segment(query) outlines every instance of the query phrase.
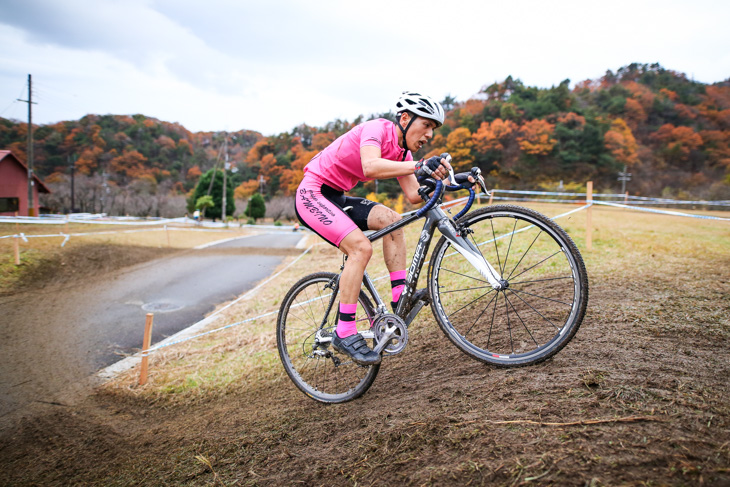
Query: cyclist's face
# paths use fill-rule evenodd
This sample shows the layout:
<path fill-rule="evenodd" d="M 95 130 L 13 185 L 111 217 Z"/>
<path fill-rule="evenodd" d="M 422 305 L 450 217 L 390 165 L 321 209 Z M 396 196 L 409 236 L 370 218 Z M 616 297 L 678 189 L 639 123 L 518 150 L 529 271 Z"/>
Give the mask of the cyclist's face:
<path fill-rule="evenodd" d="M 415 152 L 419 150 L 424 145 L 433 137 L 434 131 L 437 126 L 435 121 L 422 117 L 417 117 L 416 119 L 408 130 L 406 137 L 406 141 L 409 148 Z"/>

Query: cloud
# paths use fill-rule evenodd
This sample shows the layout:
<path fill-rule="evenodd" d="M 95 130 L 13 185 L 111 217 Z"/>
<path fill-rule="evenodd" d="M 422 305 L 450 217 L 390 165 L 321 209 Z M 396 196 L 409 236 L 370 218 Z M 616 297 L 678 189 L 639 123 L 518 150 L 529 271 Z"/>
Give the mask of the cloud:
<path fill-rule="evenodd" d="M 402 90 L 418 90 L 440 99 L 449 93 L 461 101 L 475 94 L 483 86 L 511 75 L 529 85 L 548 87 L 569 78 L 575 83 L 633 62 L 657 62 L 708 83 L 725 79 L 730 71 L 730 31 L 723 26 L 730 4 L 698 0 L 694 3 L 616 0 L 608 5 L 574 0 L 555 3 L 531 0 L 515 3 L 486 0 L 410 1 L 371 0 L 359 3 L 330 0 L 206 1 L 174 0 L 2 0 L 0 8 L 0 109 L 16 98 L 18 86 L 30 71 L 39 84 L 39 97 L 46 96 L 38 120 L 47 109 L 47 121 L 76 118 L 87 113 L 139 113 L 181 123 L 194 130 L 251 129 L 274 133 L 289 130 L 300 123 L 320 125 L 332 120 L 388 110 Z"/>

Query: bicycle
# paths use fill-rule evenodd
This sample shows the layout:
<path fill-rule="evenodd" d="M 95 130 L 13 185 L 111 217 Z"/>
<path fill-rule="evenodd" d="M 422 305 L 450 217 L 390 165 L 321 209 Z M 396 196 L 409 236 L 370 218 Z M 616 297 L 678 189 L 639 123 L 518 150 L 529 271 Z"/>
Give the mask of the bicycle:
<path fill-rule="evenodd" d="M 425 220 L 407 275 L 405 287 L 394 314 L 389 312 L 366 271 L 359 297 L 356 319 L 359 331 L 375 351 L 386 356 L 402 353 L 408 342 L 408 327 L 425 305 L 429 304 L 439 327 L 455 346 L 474 359 L 499 367 L 519 367 L 540 363 L 557 354 L 576 334 L 585 314 L 588 297 L 588 278 L 582 257 L 572 239 L 551 219 L 531 209 L 512 205 L 494 205 L 469 212 L 476 195 L 467 177 L 470 173 L 489 195 L 477 167 L 469 173 L 451 174 L 451 185 L 429 179 L 422 183 L 419 193 L 426 204 L 416 212 L 368 236 L 372 242 L 425 216 Z M 325 403 L 341 403 L 360 397 L 373 384 L 381 365 L 361 366 L 333 349 L 331 341 L 337 322 L 337 301 L 339 273 L 317 272 L 304 277 L 289 290 L 282 303 L 277 318 L 277 348 L 286 373 L 299 389 L 314 400 Z M 468 189 L 470 194 L 466 206 L 452 219 L 439 207 L 445 192 Z M 416 286 L 436 229 L 442 234 L 431 256 L 426 288 L 416 292 Z"/>

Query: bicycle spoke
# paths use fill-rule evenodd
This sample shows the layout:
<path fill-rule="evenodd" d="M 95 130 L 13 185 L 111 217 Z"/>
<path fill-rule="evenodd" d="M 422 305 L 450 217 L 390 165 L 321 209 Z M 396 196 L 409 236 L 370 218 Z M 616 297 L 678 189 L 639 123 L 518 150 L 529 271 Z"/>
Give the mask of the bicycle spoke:
<path fill-rule="evenodd" d="M 523 320 L 515 307 L 505 294 L 505 299 L 513 310 L 513 312 L 517 317 L 520 321 L 530 337 L 533 341 L 535 345 L 539 347 L 539 343 L 535 340 L 532 334 Z"/>
<path fill-rule="evenodd" d="M 507 300 L 506 293 L 504 294 L 505 304 L 505 309 L 506 313 L 507 325 L 509 333 L 510 343 L 512 354 L 514 354 L 514 341 L 513 343 L 511 324 L 509 314 L 509 310 Z"/>
<path fill-rule="evenodd" d="M 497 255 L 498 262 L 498 266 L 500 269 L 501 274 L 503 275 L 502 268 L 497 242 L 496 231 L 495 233 L 493 219 L 490 219 L 490 223 L 492 232 L 492 235 L 495 248 L 495 251 Z"/>
<path fill-rule="evenodd" d="M 538 266 L 546 261 L 559 254 L 563 252 L 559 250 L 553 254 L 547 257 L 546 258 L 527 269 L 526 269 L 516 276 L 514 277 L 516 278 L 522 275 Z"/>
<path fill-rule="evenodd" d="M 486 283 L 488 284 L 488 281 L 464 274 L 448 269 L 443 267 L 439 267 L 439 272 L 443 270 L 446 271 L 450 272 L 454 274 L 460 275 L 464 277 Z"/>
<path fill-rule="evenodd" d="M 336 278 L 335 274 L 319 273 L 303 279 L 292 289 L 293 295 L 288 296 L 277 321 L 277 345 L 285 370 L 294 383 L 311 398 L 323 402 L 345 402 L 361 395 L 369 388 L 377 374 L 378 366 L 363 368 L 355 365 L 352 361 L 338 355 L 327 341 L 316 346 L 315 338 L 321 330 L 332 330 L 332 304 L 337 297 L 325 286 Z M 372 318 L 373 311 L 368 302 L 362 300 L 368 298 L 358 297 L 357 323 L 361 327 L 368 326 Z M 334 365 L 337 359 L 339 365 Z M 292 312 L 296 308 L 299 312 Z"/>
<path fill-rule="evenodd" d="M 495 295 L 493 310 L 492 318 L 491 320 L 490 327 L 487 339 L 487 350 L 490 350 L 490 342 L 494 325 L 495 316 L 496 316 L 497 303 L 499 294 Z"/>
<path fill-rule="evenodd" d="M 509 275 L 506 279 L 506 280 L 510 280 L 513 274 L 527 255 L 532 248 L 534 244 L 542 233 L 543 232 L 539 232 L 536 236 L 528 248 L 523 254 L 519 261 L 518 262 L 514 267 Z"/>
<path fill-rule="evenodd" d="M 507 263 L 514 238 L 517 221 L 515 217 L 512 231 L 510 235 L 510 240 L 508 246 L 507 253 L 505 257 L 504 266 L 504 268 L 500 269 L 500 272 L 503 277 L 504 273 L 504 269 L 506 269 Z"/>
<path fill-rule="evenodd" d="M 541 279 L 530 280 L 528 281 L 510 282 L 510 286 L 532 283 L 544 282 L 556 280 L 574 279 L 573 276 L 567 276 L 563 277 L 557 277 Z"/>
<path fill-rule="evenodd" d="M 558 327 L 531 305 L 517 293 L 513 292 L 515 291 L 509 290 L 511 291 L 521 300 L 534 311 L 544 320 L 553 326 L 556 330 L 560 330 L 560 327 Z"/>
<path fill-rule="evenodd" d="M 573 303 L 569 303 L 542 296 L 522 290 L 518 290 L 510 289 L 512 292 L 516 294 L 521 293 L 536 297 L 542 299 L 557 303 L 571 307 Z"/>
<path fill-rule="evenodd" d="M 483 310 L 474 321 L 474 322 L 467 332 L 466 331 L 463 335 L 465 338 L 468 334 L 473 328 L 484 313 L 490 305 L 495 299 L 498 295 L 499 294 L 495 294 L 490 300 L 484 308 Z"/>
<path fill-rule="evenodd" d="M 472 301 L 469 303 L 463 306 L 456 311 L 451 314 L 454 315 L 472 304 L 480 299 L 485 296 L 494 291 L 495 290 L 491 289 L 486 293 L 485 293 Z"/>
<path fill-rule="evenodd" d="M 489 286 L 482 286 L 469 288 L 465 288 L 447 291 L 442 291 L 441 294 L 447 294 L 455 292 L 459 292 L 471 290 L 482 289 L 491 288 L 491 286 L 487 285 Z"/>

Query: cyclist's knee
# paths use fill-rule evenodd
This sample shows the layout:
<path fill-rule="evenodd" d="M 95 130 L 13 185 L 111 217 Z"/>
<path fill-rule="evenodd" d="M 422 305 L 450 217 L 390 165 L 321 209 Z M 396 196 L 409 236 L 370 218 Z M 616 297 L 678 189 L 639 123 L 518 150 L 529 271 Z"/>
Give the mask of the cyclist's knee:
<path fill-rule="evenodd" d="M 359 236 L 355 231 L 349 235 L 341 242 L 340 247 L 348 256 L 349 258 L 361 260 L 365 262 L 369 261 L 373 252 L 372 243 L 360 231 Z"/>
<path fill-rule="evenodd" d="M 351 257 L 355 257 L 360 259 L 366 262 L 372 257 L 373 251 L 372 245 L 370 241 L 364 238 L 364 241 L 360 241 L 354 246 L 353 251 Z"/>
<path fill-rule="evenodd" d="M 391 209 L 381 205 L 377 205 L 371 212 L 368 218 L 368 226 L 370 229 L 377 230 L 381 229 L 402 219 L 401 215 Z"/>

